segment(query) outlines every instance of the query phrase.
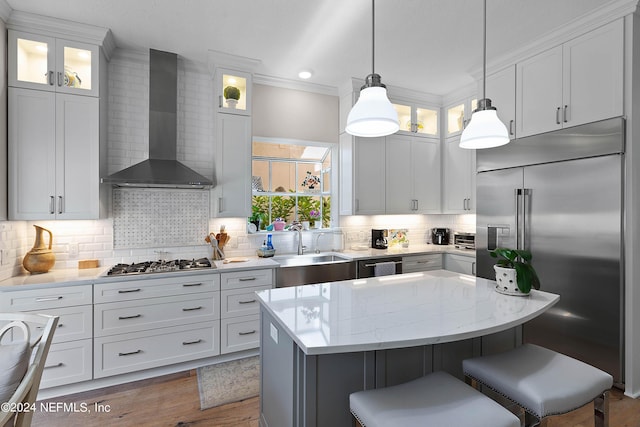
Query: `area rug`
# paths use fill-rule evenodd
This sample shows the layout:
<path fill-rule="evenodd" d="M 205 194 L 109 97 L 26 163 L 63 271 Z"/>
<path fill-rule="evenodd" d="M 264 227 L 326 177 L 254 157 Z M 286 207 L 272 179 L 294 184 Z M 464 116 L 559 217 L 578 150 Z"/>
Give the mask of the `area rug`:
<path fill-rule="evenodd" d="M 259 356 L 251 357 L 217 364 L 203 367 L 197 369 L 197 375 L 201 407 L 203 410 L 228 403 L 240 401 L 258 395 L 260 387 Z"/>

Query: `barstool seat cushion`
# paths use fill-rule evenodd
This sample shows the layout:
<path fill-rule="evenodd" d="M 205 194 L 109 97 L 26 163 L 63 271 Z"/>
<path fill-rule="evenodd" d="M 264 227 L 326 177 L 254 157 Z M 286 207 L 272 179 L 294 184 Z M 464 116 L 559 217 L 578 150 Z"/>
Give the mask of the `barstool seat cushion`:
<path fill-rule="evenodd" d="M 445 372 L 436 372 L 409 382 L 384 388 L 355 392 L 350 395 L 350 403 L 351 411 L 364 427 L 446 426 L 451 427 L 481 426 L 492 427 L 519 427 L 520 423 L 518 417 L 491 399 Z"/>
<path fill-rule="evenodd" d="M 498 354 L 463 360 L 463 370 L 466 375 L 489 387 L 518 404 L 539 418 L 568 412 L 587 404 L 613 386 L 613 378 L 608 373 L 573 358 L 533 344 L 525 344 L 512 350 Z"/>

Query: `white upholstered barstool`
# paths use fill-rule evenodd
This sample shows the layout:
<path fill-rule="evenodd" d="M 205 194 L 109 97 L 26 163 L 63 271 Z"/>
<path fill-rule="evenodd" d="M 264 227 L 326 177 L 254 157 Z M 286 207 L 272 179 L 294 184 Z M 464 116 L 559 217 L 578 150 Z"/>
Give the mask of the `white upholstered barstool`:
<path fill-rule="evenodd" d="M 594 401 L 595 427 L 609 427 L 609 390 L 614 382 L 611 375 L 592 366 L 567 356 L 533 344 L 525 344 L 514 349 L 502 353 L 463 360 L 463 370 L 468 382 L 475 386 L 474 381 L 484 385 L 517 404 L 525 410 L 525 425 L 533 421 L 543 427 L 547 424 L 547 417 L 572 411 Z M 537 418 L 532 420 L 531 415 Z"/>
<path fill-rule="evenodd" d="M 518 417 L 491 399 L 445 372 L 436 372 L 409 382 L 384 388 L 355 392 L 350 395 L 350 410 L 362 427 L 448 426 L 453 427 L 479 426 L 484 427 L 520 427 L 520 422 Z"/>

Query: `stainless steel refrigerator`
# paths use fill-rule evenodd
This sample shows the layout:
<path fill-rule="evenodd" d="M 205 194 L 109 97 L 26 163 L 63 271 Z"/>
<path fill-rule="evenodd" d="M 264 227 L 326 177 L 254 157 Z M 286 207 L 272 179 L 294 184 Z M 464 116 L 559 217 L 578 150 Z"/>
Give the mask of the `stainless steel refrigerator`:
<path fill-rule="evenodd" d="M 496 259 L 489 257 L 489 250 L 499 247 L 530 249 L 541 283 L 541 289 L 561 295 L 559 303 L 549 311 L 523 326 L 523 341 L 539 344 L 587 362 L 612 374 L 617 385 L 623 384 L 624 330 L 623 243 L 624 119 L 617 118 L 515 140 L 506 146 L 477 151 L 477 224 L 476 243 L 478 276 L 495 280 L 493 268 Z"/>

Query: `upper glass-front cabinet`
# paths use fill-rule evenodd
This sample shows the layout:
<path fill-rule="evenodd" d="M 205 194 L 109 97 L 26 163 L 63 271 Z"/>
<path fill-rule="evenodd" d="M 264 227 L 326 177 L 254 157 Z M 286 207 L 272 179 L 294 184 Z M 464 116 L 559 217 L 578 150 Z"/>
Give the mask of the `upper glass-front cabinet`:
<path fill-rule="evenodd" d="M 9 31 L 9 86 L 94 96 L 99 96 L 98 79 L 98 66 L 99 46 L 15 31 Z"/>
<path fill-rule="evenodd" d="M 446 108 L 446 123 L 447 137 L 460 133 L 466 126 L 471 118 L 472 113 L 477 107 L 477 98 L 466 100 Z"/>
<path fill-rule="evenodd" d="M 438 110 L 434 108 L 426 108 L 408 104 L 392 103 L 397 112 L 400 126 L 399 133 L 411 133 L 416 135 L 433 137 L 439 135 L 438 122 Z"/>
<path fill-rule="evenodd" d="M 218 110 L 221 112 L 244 115 L 251 115 L 251 93 L 252 81 L 251 74 L 247 73 L 223 69 L 218 69 L 216 76 L 216 89 L 218 96 Z"/>

